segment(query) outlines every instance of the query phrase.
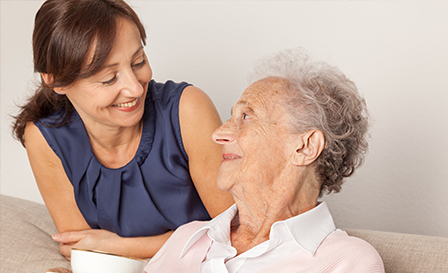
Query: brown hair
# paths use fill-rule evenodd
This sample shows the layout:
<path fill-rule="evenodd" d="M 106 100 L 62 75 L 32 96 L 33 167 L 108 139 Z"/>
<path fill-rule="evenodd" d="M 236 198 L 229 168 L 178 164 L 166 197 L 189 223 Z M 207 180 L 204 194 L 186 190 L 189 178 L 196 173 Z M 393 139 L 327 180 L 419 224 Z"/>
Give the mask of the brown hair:
<path fill-rule="evenodd" d="M 50 74 L 53 82 L 47 84 L 41 77 L 41 83 L 34 95 L 30 97 L 27 103 L 21 107 L 20 113 L 14 117 L 13 128 L 14 137 L 24 145 L 24 133 L 27 122 L 38 120 L 56 113 L 61 114 L 54 126 L 61 126 L 67 123 L 74 109 L 71 103 L 66 96 L 60 96 L 52 90 L 56 87 L 66 87 L 74 84 L 77 80 L 89 77 L 100 71 L 110 53 L 115 39 L 118 19 L 123 18 L 133 23 L 138 27 L 143 44 L 145 44 L 146 35 L 145 30 L 137 15 L 129 5 L 122 0 L 47 0 L 36 13 L 33 35 L 34 72 Z"/>

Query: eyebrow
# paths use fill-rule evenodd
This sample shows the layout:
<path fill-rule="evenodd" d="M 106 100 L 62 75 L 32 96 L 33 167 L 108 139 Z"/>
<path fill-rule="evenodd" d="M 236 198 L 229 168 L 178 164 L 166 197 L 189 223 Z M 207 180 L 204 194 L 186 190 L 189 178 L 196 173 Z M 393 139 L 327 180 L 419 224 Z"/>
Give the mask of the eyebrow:
<path fill-rule="evenodd" d="M 112 64 L 104 65 L 102 68 L 102 70 L 105 69 L 112 67 L 117 66 L 120 64 L 118 63 L 114 63 Z M 133 59 L 143 48 L 143 46 L 140 46 L 140 47 L 132 56 Z"/>
<path fill-rule="evenodd" d="M 250 108 L 250 103 L 248 101 L 244 100 L 240 101 L 238 101 L 231 109 L 231 115 L 233 115 L 233 109 L 238 106 L 247 106 L 252 110 L 251 106 Z"/>

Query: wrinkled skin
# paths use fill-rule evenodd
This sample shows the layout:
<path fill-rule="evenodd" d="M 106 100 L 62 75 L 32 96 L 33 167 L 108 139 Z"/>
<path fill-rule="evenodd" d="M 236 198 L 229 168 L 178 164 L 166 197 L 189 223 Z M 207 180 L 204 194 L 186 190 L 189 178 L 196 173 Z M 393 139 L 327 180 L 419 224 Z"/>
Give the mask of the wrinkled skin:
<path fill-rule="evenodd" d="M 241 253 L 262 242 L 268 240 L 270 228 L 274 222 L 290 218 L 311 209 L 316 206 L 319 192 L 319 184 L 315 176 L 313 163 L 322 151 L 324 144 L 323 134 L 318 129 L 298 134 L 292 133 L 289 121 L 289 116 L 284 105 L 287 99 L 284 83 L 280 78 L 265 78 L 250 85 L 244 92 L 232 110 L 232 117 L 213 133 L 213 140 L 223 146 L 223 160 L 221 164 L 217 184 L 220 189 L 230 191 L 238 207 L 238 214 L 234 219 L 234 228 L 231 235 L 232 245 Z"/>

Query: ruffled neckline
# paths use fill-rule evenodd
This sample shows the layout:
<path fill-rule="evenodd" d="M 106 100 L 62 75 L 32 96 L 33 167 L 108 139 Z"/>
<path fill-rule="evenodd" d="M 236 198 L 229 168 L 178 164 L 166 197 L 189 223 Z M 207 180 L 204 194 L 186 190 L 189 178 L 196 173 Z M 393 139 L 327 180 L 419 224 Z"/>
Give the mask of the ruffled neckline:
<path fill-rule="evenodd" d="M 133 160 L 135 160 L 138 165 L 142 165 L 145 160 L 150 152 L 153 144 L 155 131 L 155 115 L 154 102 L 153 102 L 150 90 L 148 90 L 145 102 L 145 108 L 143 116 L 142 133 L 139 146 Z"/>

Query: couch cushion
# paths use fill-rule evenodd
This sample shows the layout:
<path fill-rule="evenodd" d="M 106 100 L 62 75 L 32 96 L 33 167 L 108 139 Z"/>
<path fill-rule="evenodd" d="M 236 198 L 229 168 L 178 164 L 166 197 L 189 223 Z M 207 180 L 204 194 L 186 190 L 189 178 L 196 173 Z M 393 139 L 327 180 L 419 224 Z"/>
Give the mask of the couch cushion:
<path fill-rule="evenodd" d="M 59 253 L 59 244 L 51 239 L 51 235 L 57 231 L 47 210 L 44 205 L 29 201 L 4 195 L 0 195 L 0 266 L 1 273 L 28 272 L 43 272 L 47 269 L 57 267 L 61 267 L 70 269 L 70 263 Z"/>
<path fill-rule="evenodd" d="M 386 269 L 386 273 L 393 273 L 397 272 L 404 273 L 417 273 L 421 272 L 428 273 L 444 273 L 448 272 L 448 238 L 406 234 L 389 232 L 385 232 L 366 230 L 344 229 L 349 235 L 358 237 L 370 243 L 378 252 L 382 258 Z"/>
<path fill-rule="evenodd" d="M 59 253 L 59 244 L 51 240 L 51 235 L 57 231 L 45 206 L 37 203 L 0 194 L 0 273 L 31 272 L 43 273 L 46 269 L 58 267 L 70 269 L 70 263 Z M 350 229 L 344 229 L 349 235 L 358 237 L 368 242 L 376 248 L 383 260 L 387 273 L 410 273 L 429 272 L 433 273 L 448 272 L 448 238 L 375 231 Z"/>

